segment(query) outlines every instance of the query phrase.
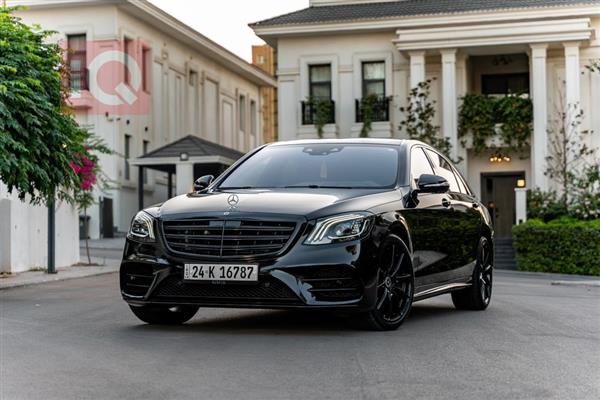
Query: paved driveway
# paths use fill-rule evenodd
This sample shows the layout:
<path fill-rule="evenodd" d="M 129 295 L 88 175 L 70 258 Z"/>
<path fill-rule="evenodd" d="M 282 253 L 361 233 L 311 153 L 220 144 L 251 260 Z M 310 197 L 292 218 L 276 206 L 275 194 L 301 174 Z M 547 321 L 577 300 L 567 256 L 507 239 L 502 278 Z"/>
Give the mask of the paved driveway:
<path fill-rule="evenodd" d="M 448 295 L 416 304 L 410 319 L 398 331 L 381 333 L 357 330 L 345 320 L 328 315 L 275 311 L 202 309 L 191 322 L 181 327 L 154 327 L 140 324 L 119 298 L 115 274 L 2 291 L 0 297 L 1 360 L 0 399 L 242 399 L 246 400 L 317 399 L 600 399 L 600 288 L 552 286 L 548 278 L 534 278 L 503 273 L 496 276 L 495 298 L 487 312 L 460 312 L 453 309 Z"/>

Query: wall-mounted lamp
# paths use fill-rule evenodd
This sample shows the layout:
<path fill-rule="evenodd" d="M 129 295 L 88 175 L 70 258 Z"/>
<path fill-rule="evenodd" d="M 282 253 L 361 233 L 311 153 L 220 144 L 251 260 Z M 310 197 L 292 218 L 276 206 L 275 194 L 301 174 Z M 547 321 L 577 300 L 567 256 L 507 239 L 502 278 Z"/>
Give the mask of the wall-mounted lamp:
<path fill-rule="evenodd" d="M 518 179 L 517 182 L 517 187 L 520 188 L 524 188 L 526 185 L 526 180 L 524 179 Z"/>
<path fill-rule="evenodd" d="M 490 163 L 494 163 L 511 162 L 512 158 L 508 155 L 498 152 L 491 155 L 489 159 Z"/>
<path fill-rule="evenodd" d="M 189 159 L 189 154 L 187 152 L 183 152 L 179 154 L 180 161 L 188 161 Z"/>

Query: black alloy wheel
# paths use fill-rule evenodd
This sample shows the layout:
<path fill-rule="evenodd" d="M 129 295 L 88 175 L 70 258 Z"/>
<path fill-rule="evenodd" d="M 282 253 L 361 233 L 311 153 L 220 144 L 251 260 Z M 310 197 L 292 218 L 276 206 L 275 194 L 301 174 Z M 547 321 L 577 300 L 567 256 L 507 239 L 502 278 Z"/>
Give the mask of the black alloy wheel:
<path fill-rule="evenodd" d="M 479 243 L 477 257 L 477 262 L 473 272 L 472 283 L 470 287 L 452 293 L 452 299 L 456 308 L 467 310 L 485 310 L 490 303 L 492 295 L 493 279 L 493 249 L 490 241 L 487 237 L 482 237 Z"/>
<path fill-rule="evenodd" d="M 199 308 L 196 306 L 178 306 L 174 307 L 156 306 L 130 306 L 131 310 L 140 320 L 149 324 L 164 325 L 179 325 L 185 323 L 195 315 Z"/>
<path fill-rule="evenodd" d="M 375 308 L 366 315 L 365 319 L 371 329 L 378 330 L 395 330 L 404 322 L 411 310 L 414 292 L 414 278 L 410 253 L 405 243 L 397 235 L 390 235 L 383 242 L 380 249 L 377 289 L 377 299 Z"/>

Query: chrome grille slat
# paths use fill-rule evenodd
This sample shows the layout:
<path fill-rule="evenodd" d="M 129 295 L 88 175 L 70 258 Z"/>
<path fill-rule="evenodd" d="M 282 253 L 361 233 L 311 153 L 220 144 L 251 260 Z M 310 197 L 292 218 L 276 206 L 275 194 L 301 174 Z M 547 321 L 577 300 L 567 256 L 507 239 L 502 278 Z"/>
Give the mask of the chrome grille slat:
<path fill-rule="evenodd" d="M 297 225 L 295 221 L 267 221 L 245 220 L 190 219 L 189 220 L 162 221 L 163 236 L 168 248 L 174 252 L 191 256 L 203 256 L 229 258 L 240 256 L 264 255 L 276 254 L 283 250 L 292 237 Z"/>

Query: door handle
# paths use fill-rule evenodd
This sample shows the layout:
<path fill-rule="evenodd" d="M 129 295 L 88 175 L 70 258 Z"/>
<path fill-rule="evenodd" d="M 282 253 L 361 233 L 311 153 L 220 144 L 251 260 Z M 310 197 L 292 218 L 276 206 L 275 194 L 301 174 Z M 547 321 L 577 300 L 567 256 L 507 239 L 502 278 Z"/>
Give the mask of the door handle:
<path fill-rule="evenodd" d="M 451 206 L 451 202 L 447 199 L 446 198 L 442 199 L 442 204 L 445 208 L 449 208 Z"/>

